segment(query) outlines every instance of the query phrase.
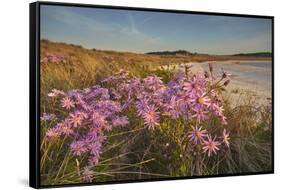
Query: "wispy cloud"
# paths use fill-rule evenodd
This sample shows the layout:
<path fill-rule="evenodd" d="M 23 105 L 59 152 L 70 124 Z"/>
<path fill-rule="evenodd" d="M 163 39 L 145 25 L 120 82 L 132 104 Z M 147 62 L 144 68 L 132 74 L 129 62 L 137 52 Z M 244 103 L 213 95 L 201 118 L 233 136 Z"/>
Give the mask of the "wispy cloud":
<path fill-rule="evenodd" d="M 225 54 L 242 52 L 265 51 L 270 51 L 271 45 L 271 29 L 270 20 L 246 18 L 199 15 L 155 13 L 151 12 L 142 12 L 119 10 L 99 9 L 57 6 L 42 6 L 41 15 L 41 37 L 56 41 L 61 41 L 79 44 L 89 48 L 110 49 L 121 51 L 130 51 L 141 52 L 167 50 L 184 49 L 192 51 L 208 53 Z"/>
<path fill-rule="evenodd" d="M 119 23 L 113 24 L 104 23 L 93 18 L 90 18 L 67 9 L 59 7 L 57 9 L 45 7 L 45 12 L 44 16 L 48 17 L 48 19 L 52 19 L 59 23 L 63 26 L 66 25 L 70 28 L 75 30 L 79 29 L 81 31 L 81 35 L 86 34 L 84 35 L 91 36 L 92 34 L 92 38 L 88 39 L 89 43 L 85 44 L 87 47 L 92 48 L 98 42 L 99 44 L 103 44 L 102 47 L 98 47 L 96 48 L 112 49 L 118 44 L 113 44 L 117 41 L 119 41 L 119 46 L 123 46 L 123 50 L 131 51 L 132 45 L 138 51 L 142 52 L 148 46 L 153 46 L 160 47 L 161 43 L 158 38 L 152 37 L 144 33 L 139 30 L 134 18 L 130 13 L 125 13 L 129 24 L 124 27 L 118 24 Z M 42 36 L 48 38 L 53 38 L 52 35 L 46 33 Z M 74 41 L 76 36 L 70 35 L 67 40 L 71 41 L 72 36 Z M 65 31 L 66 37 L 70 32 Z M 102 38 L 102 43 L 100 42 Z"/>

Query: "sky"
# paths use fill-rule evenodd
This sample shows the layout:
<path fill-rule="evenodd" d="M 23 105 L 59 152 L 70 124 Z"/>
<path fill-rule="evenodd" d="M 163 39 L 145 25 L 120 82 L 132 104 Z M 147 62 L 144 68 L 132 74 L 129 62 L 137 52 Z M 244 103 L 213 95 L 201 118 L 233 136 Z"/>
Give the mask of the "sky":
<path fill-rule="evenodd" d="M 88 48 L 93 48 L 107 50 L 125 51 L 143 53 L 154 51 L 163 51 L 168 50 L 172 51 L 181 49 L 193 52 L 223 55 L 228 54 L 262 52 L 271 52 L 271 19 L 204 15 L 196 14 L 187 14 L 160 12 L 141 11 L 78 7 L 73 7 L 49 5 L 41 5 L 41 18 L 40 22 L 41 26 L 41 39 L 46 39 L 57 42 L 62 42 L 76 44 Z"/>

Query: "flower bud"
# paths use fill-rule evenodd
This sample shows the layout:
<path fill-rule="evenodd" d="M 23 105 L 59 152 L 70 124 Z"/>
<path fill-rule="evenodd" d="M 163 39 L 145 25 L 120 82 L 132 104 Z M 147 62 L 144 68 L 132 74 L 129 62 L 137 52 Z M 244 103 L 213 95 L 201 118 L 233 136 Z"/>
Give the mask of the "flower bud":
<path fill-rule="evenodd" d="M 230 83 L 230 80 L 226 80 L 223 85 L 226 86 Z"/>
<path fill-rule="evenodd" d="M 205 71 L 204 74 L 205 78 L 210 78 L 210 76 L 211 76 L 209 72 Z"/>
<path fill-rule="evenodd" d="M 210 72 L 212 73 L 213 71 L 213 64 L 212 63 L 208 63 Z"/>

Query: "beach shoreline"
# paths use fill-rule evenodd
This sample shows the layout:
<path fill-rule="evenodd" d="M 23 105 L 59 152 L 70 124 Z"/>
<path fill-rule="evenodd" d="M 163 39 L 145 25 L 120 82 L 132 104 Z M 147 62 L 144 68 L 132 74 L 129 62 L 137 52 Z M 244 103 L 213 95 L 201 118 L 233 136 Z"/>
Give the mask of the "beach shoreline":
<path fill-rule="evenodd" d="M 202 72 L 205 70 L 209 70 L 209 63 L 212 63 L 214 70 L 214 75 L 218 77 L 221 75 L 222 69 L 227 72 L 231 74 L 230 79 L 230 84 L 226 87 L 226 91 L 225 95 L 231 102 L 231 106 L 237 106 L 242 105 L 245 100 L 250 98 L 255 100 L 256 105 L 266 105 L 271 102 L 272 96 L 272 62 L 268 60 L 266 61 L 256 60 L 229 60 L 227 61 L 217 61 L 195 62 L 190 62 L 186 64 L 193 66 L 191 68 L 191 72 Z M 184 69 L 177 64 L 176 69 L 182 70 Z M 237 61 L 240 63 L 237 65 Z"/>

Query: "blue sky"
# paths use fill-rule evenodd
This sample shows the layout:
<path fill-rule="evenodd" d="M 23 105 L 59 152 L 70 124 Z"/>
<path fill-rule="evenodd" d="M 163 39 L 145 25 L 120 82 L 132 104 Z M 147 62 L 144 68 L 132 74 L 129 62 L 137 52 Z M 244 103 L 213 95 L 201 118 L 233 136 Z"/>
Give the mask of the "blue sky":
<path fill-rule="evenodd" d="M 216 54 L 225 54 L 246 53 L 266 51 L 271 51 L 271 19 L 233 17 L 202 15 L 155 12 L 136 11 L 74 7 L 41 5 L 41 38 L 53 41 L 71 43 L 81 45 L 87 48 L 94 48 L 108 50 L 139 52 L 159 51 L 184 49 L 193 52 Z"/>

